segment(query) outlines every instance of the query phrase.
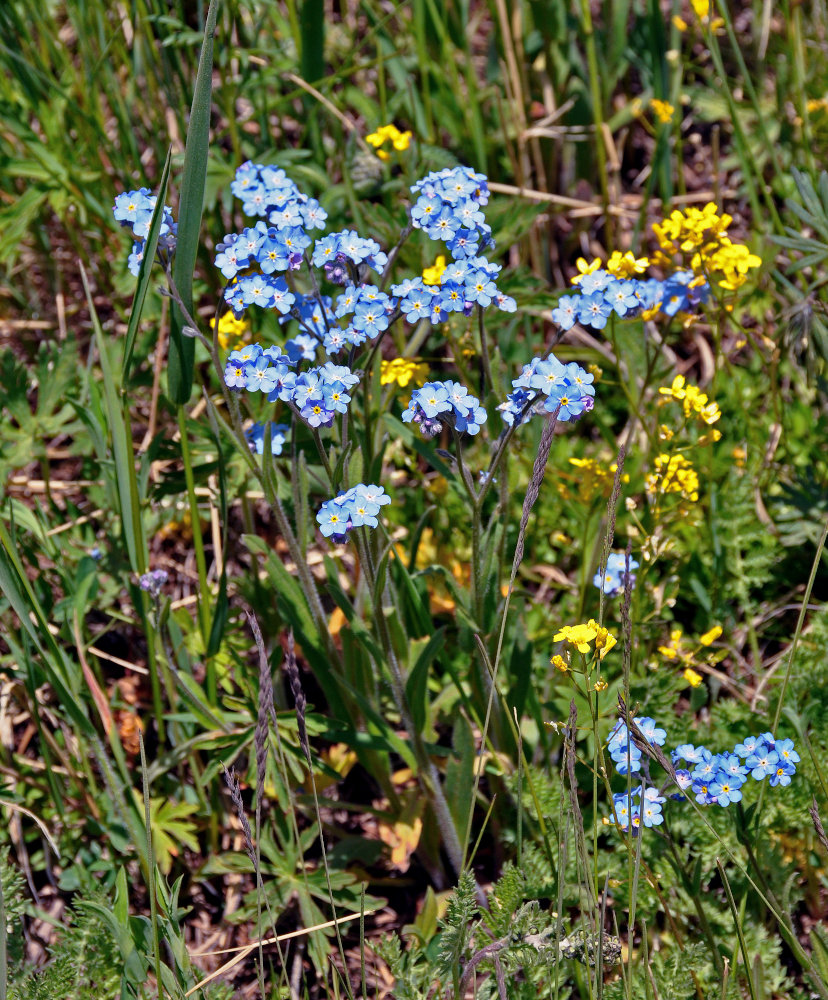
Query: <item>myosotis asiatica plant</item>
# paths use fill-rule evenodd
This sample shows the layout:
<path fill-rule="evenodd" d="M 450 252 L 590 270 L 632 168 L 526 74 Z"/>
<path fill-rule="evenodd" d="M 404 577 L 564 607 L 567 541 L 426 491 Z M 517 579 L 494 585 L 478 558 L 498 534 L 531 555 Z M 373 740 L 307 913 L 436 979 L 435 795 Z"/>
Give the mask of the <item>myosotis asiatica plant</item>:
<path fill-rule="evenodd" d="M 314 495 L 319 533 L 337 547 L 329 551 L 351 574 L 356 599 L 351 604 L 329 572 L 330 595 L 342 609 L 376 676 L 386 676 L 407 741 L 394 747 L 412 767 L 430 805 L 451 865 L 458 873 L 465 867 L 467 826 L 426 743 L 422 712 L 412 702 L 414 677 L 429 660 L 412 661 L 399 610 L 416 591 L 393 546 L 399 485 L 387 477 L 387 446 L 411 424 L 418 434 L 405 439 L 447 476 L 469 509 L 471 599 L 466 612 L 481 652 L 480 686 L 489 707 L 478 715 L 486 741 L 498 659 L 486 652 L 509 603 L 500 586 L 503 541 L 509 508 L 507 455 L 516 435 L 535 413 L 547 415 L 547 455 L 555 425 L 580 420 L 595 407 L 594 373 L 543 351 L 522 366 L 506 399 L 496 399 L 487 326 L 491 312 L 513 313 L 517 303 L 497 286 L 501 267 L 484 255 L 494 245 L 484 210 L 488 201 L 486 178 L 463 166 L 432 173 L 412 186 L 408 223 L 388 254 L 377 241 L 348 229 L 325 235 L 325 209 L 300 191 L 280 168 L 247 163 L 238 169 L 232 190 L 257 222 L 218 243 L 215 264 L 226 283 L 222 296 L 229 312 L 219 317 L 209 340 L 187 312 L 188 333 L 207 346 L 226 404 L 225 416 L 210 408 L 262 485 L 290 554 L 315 636 L 304 625 L 303 649 L 320 648 L 334 669 L 321 679 L 328 702 L 355 725 L 373 709 L 349 676 L 351 645 L 340 647 L 328 625 L 327 600 L 305 558 L 304 497 L 296 498 L 299 481 Z M 615 252 L 606 263 L 579 261 L 576 294 L 562 297 L 551 318 L 564 332 L 577 322 L 598 332 L 608 326 L 615 345 L 615 323 L 688 315 L 713 298 L 720 305 L 741 285 L 758 260 L 726 237 L 728 220 L 710 207 L 674 214 L 655 230 L 662 250 L 651 260 Z M 672 781 L 702 804 L 738 802 L 749 772 L 756 780 L 769 773 L 773 785 L 789 783 L 797 757 L 791 742 L 764 735 L 747 756 L 692 747 L 694 770 L 672 771 Z M 455 351 L 456 379 L 439 364 L 432 372 L 412 356 L 447 323 L 467 324 L 479 336 L 480 370 L 477 378 Z M 641 782 L 613 796 L 612 822 L 625 834 L 663 823 L 664 790 L 650 781 L 648 768 Z M 646 490 L 657 499 L 673 493 L 689 504 L 697 497 L 698 480 L 682 454 L 658 456 Z M 418 229 L 442 245 L 451 262 L 412 276 L 398 275 L 407 242 Z M 611 553 L 593 581 L 608 598 L 632 590 L 640 564 L 628 553 Z M 148 191 L 120 195 L 115 211 L 138 239 L 131 258 L 140 260 L 145 217 L 155 206 Z M 710 425 L 721 415 L 705 395 L 679 378 L 663 395 L 682 402 L 686 416 Z M 641 751 L 622 721 L 610 734 L 607 750 L 623 776 L 640 769 Z M 563 629 L 558 636 L 580 647 L 600 637 L 601 657 L 611 648 L 605 629 L 593 622 Z M 165 208 L 159 261 L 169 273 L 176 224 Z M 394 418 L 395 396 L 381 387 L 396 384 L 410 388 L 407 403 Z M 607 683 L 600 679 L 584 690 L 598 725 L 598 695 Z M 639 739 L 664 733 L 647 718 L 638 720 Z M 651 263 L 667 271 L 667 277 L 641 277 Z M 563 672 L 573 672 L 560 655 L 552 661 Z M 501 419 L 496 438 L 491 431 L 496 413 Z M 431 448 L 436 438 L 451 450 Z"/>

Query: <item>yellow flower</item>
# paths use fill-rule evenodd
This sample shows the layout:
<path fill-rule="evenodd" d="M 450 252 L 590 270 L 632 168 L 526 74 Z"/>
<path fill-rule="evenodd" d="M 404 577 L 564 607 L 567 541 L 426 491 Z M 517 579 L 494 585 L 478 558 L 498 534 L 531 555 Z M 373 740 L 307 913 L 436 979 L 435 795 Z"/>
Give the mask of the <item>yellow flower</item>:
<path fill-rule="evenodd" d="M 682 676 L 688 683 L 691 687 L 696 688 L 702 684 L 703 679 L 701 675 L 693 669 L 688 667 L 683 673 Z"/>
<path fill-rule="evenodd" d="M 595 258 L 589 263 L 583 258 L 578 258 L 576 262 L 576 267 L 579 273 L 571 279 L 571 283 L 575 285 L 579 284 L 582 279 L 587 275 L 601 268 L 601 262 L 600 258 Z"/>
<path fill-rule="evenodd" d="M 218 319 L 218 342 L 221 349 L 225 350 L 229 349 L 234 350 L 239 349 L 244 346 L 245 340 L 250 331 L 249 323 L 243 319 L 237 319 L 232 312 L 228 311 Z M 215 329 L 215 320 L 210 326 Z"/>
<path fill-rule="evenodd" d="M 594 619 L 590 619 L 588 626 L 596 631 L 595 648 L 600 651 L 600 658 L 603 659 L 608 652 L 616 645 L 617 641 L 615 637 L 605 628 L 598 623 Z"/>
<path fill-rule="evenodd" d="M 672 19 L 673 25 L 681 32 L 685 32 L 688 27 L 687 23 L 682 17 L 678 15 L 674 15 Z"/>
<path fill-rule="evenodd" d="M 665 124 L 669 123 L 672 119 L 675 112 L 675 108 L 669 102 L 654 98 L 650 102 L 650 106 L 660 123 Z"/>
<path fill-rule="evenodd" d="M 564 640 L 575 647 L 580 653 L 588 653 L 590 649 L 589 643 L 593 641 L 597 635 L 597 630 L 586 624 L 582 624 L 574 626 L 563 626 L 553 637 L 554 641 Z"/>
<path fill-rule="evenodd" d="M 711 425 L 720 419 L 721 411 L 716 403 L 708 401 L 708 397 L 697 387 L 686 383 L 683 376 L 677 375 L 669 388 L 659 387 L 659 394 L 684 402 L 683 407 L 685 417 L 697 416 L 704 424 Z"/>
<path fill-rule="evenodd" d="M 560 655 L 556 655 L 551 658 L 550 663 L 563 673 L 569 672 L 569 665 Z"/>
<path fill-rule="evenodd" d="M 608 684 L 604 678 L 600 676 L 599 680 L 594 683 L 593 688 L 596 692 L 602 692 L 608 688 Z"/>
<path fill-rule="evenodd" d="M 622 254 L 620 251 L 614 251 L 608 260 L 606 266 L 606 271 L 619 278 L 632 278 L 645 272 L 650 263 L 648 257 L 637 258 L 629 251 Z"/>
<path fill-rule="evenodd" d="M 691 502 L 696 502 L 699 498 L 699 481 L 698 476 L 690 462 L 680 455 L 673 455 L 661 454 L 655 458 L 655 471 L 647 476 L 645 486 L 647 493 L 653 496 L 657 494 L 678 494 Z"/>
<path fill-rule="evenodd" d="M 684 388 L 686 381 L 683 375 L 677 375 L 669 388 L 659 387 L 659 394 L 671 397 L 678 400 L 682 400 L 685 395 Z"/>
<path fill-rule="evenodd" d="M 424 379 L 428 372 L 427 366 L 410 359 L 397 357 L 390 361 L 382 360 L 381 365 L 380 381 L 382 385 L 396 384 L 404 388 L 414 379 L 420 381 Z"/>
<path fill-rule="evenodd" d="M 709 18 L 710 5 L 709 0 L 691 0 L 691 5 L 698 19 L 704 22 Z"/>
<path fill-rule="evenodd" d="M 563 626 L 553 637 L 554 641 L 564 640 L 575 647 L 578 651 L 584 654 L 590 652 L 590 643 L 594 642 L 601 660 L 617 642 L 613 635 L 592 619 L 587 623 L 571 626 Z"/>
<path fill-rule="evenodd" d="M 366 136 L 366 142 L 375 147 L 378 156 L 384 160 L 390 159 L 390 154 L 381 147 L 389 140 L 395 151 L 403 151 L 408 150 L 412 136 L 410 131 L 401 132 L 392 124 L 379 127 L 377 131 Z"/>
<path fill-rule="evenodd" d="M 692 652 L 685 647 L 682 630 L 679 628 L 671 631 L 670 636 L 669 645 L 658 646 L 658 652 L 666 659 L 672 661 L 681 661 L 686 665 L 692 662 Z"/>
<path fill-rule="evenodd" d="M 717 625 L 712 628 L 703 635 L 699 637 L 699 642 L 704 646 L 709 646 L 722 635 L 723 629 Z"/>
<path fill-rule="evenodd" d="M 425 268 L 422 275 L 424 283 L 428 285 L 440 285 L 443 274 L 447 268 L 446 259 L 444 255 L 438 255 L 433 266 Z"/>

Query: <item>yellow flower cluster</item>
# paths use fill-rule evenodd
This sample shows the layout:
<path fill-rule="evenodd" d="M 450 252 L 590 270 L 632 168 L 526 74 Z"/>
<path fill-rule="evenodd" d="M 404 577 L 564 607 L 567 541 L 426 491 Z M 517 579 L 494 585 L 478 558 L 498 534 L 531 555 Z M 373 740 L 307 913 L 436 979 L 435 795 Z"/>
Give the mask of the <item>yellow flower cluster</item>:
<path fill-rule="evenodd" d="M 655 114 L 659 122 L 663 124 L 667 124 L 672 120 L 675 110 L 673 105 L 666 101 L 654 98 L 650 102 L 650 107 Z"/>
<path fill-rule="evenodd" d="M 645 272 L 650 263 L 647 257 L 636 258 L 632 252 L 622 253 L 616 250 L 610 256 L 606 265 L 606 270 L 615 277 L 622 279 L 633 278 Z"/>
<path fill-rule="evenodd" d="M 685 418 L 697 417 L 703 424 L 712 425 L 720 419 L 721 412 L 716 402 L 709 402 L 706 394 L 697 387 L 686 383 L 685 377 L 677 374 L 670 387 L 658 389 L 661 395 L 682 402 Z"/>
<path fill-rule="evenodd" d="M 444 255 L 438 255 L 434 264 L 430 267 L 425 268 L 422 275 L 423 281 L 426 285 L 440 285 L 442 280 L 442 276 L 447 268 L 446 259 Z"/>
<path fill-rule="evenodd" d="M 683 665 L 682 677 L 690 687 L 697 688 L 702 684 L 703 677 L 693 666 L 703 666 L 697 658 L 703 647 L 708 647 L 720 637 L 723 631 L 721 627 L 717 625 L 700 637 L 696 646 L 686 640 L 680 628 L 671 631 L 669 643 L 658 647 L 658 651 L 664 659 Z M 719 661 L 724 654 L 709 652 L 704 655 L 704 660 L 707 665 L 712 665 Z"/>
<path fill-rule="evenodd" d="M 552 639 L 556 641 L 565 640 L 580 652 L 585 654 L 591 651 L 590 643 L 594 643 L 595 650 L 599 652 L 599 656 L 602 660 L 606 654 L 616 644 L 617 640 L 609 631 L 591 618 L 587 623 L 573 626 L 562 626 Z M 554 657 L 552 661 L 561 670 Z"/>
<path fill-rule="evenodd" d="M 647 257 L 636 258 L 632 252 L 623 252 L 616 250 L 610 256 L 604 266 L 601 259 L 596 257 L 590 263 L 584 258 L 577 258 L 576 263 L 577 273 L 571 280 L 572 284 L 577 285 L 588 275 L 603 267 L 616 278 L 626 279 L 635 277 L 644 273 L 651 262 Z"/>
<path fill-rule="evenodd" d="M 218 342 L 221 350 L 235 350 L 240 349 L 245 345 L 250 329 L 249 323 L 243 319 L 237 319 L 232 312 L 228 311 L 218 319 Z M 211 324 L 211 328 L 215 329 L 215 319 Z"/>
<path fill-rule="evenodd" d="M 728 291 L 735 290 L 745 283 L 749 271 L 761 265 L 761 259 L 742 244 L 734 244 L 726 234 L 733 217 L 725 213 L 720 214 L 712 201 L 700 209 L 690 206 L 683 212 L 675 209 L 669 217 L 652 227 L 661 249 L 653 258 L 653 263 L 673 267 L 677 266 L 676 258 L 680 256 L 701 279 L 716 275 L 719 286 Z"/>
<path fill-rule="evenodd" d="M 377 131 L 366 136 L 366 142 L 374 147 L 379 158 L 385 161 L 391 159 L 391 154 L 381 147 L 389 140 L 393 149 L 400 152 L 408 149 L 412 136 L 411 131 L 400 132 L 395 125 L 390 124 L 378 128 Z"/>
<path fill-rule="evenodd" d="M 672 455 L 662 454 L 656 457 L 654 464 L 654 471 L 646 477 L 646 492 L 652 496 L 659 494 L 679 494 L 682 498 L 691 502 L 696 502 L 699 498 L 699 481 L 697 473 L 690 462 L 681 455 L 676 454 Z"/>
<path fill-rule="evenodd" d="M 389 361 L 383 360 L 381 366 L 380 381 L 382 385 L 396 384 L 404 388 L 413 380 L 424 380 L 428 372 L 427 366 L 410 359 L 397 357 Z"/>
<path fill-rule="evenodd" d="M 569 462 L 578 470 L 577 474 L 562 472 L 558 480 L 558 490 L 563 499 L 572 499 L 576 498 L 584 503 L 588 503 L 597 497 L 609 498 L 617 469 L 617 463 L 608 463 L 589 458 L 570 458 Z M 572 490 L 566 485 L 565 480 L 576 483 L 576 491 Z M 622 473 L 622 482 L 629 483 L 629 476 Z"/>

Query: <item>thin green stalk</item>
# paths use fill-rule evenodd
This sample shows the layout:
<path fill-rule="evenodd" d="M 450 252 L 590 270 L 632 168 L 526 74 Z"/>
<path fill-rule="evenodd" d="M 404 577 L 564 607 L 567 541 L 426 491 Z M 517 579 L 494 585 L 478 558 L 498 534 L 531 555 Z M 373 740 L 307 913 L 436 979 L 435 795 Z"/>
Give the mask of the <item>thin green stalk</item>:
<path fill-rule="evenodd" d="M 159 998 L 163 998 L 163 979 L 161 973 L 160 938 L 155 880 L 155 872 L 154 851 L 152 841 L 152 833 L 149 782 L 144 744 L 142 735 L 139 730 L 139 745 L 142 775 L 144 814 L 147 844 L 146 849 L 147 878 L 150 901 L 150 922 L 152 934 L 153 955 L 156 979 L 159 992 Z"/>
<path fill-rule="evenodd" d="M 789 683 L 796 652 L 813 588 L 825 545 L 828 538 L 828 521 L 827 519 L 816 548 L 816 552 L 807 584 L 805 589 L 794 635 L 791 645 L 785 672 L 779 696 L 772 726 L 772 734 L 776 735 L 785 695 Z"/>
<path fill-rule="evenodd" d="M 716 865 L 723 883 L 731 912 L 745 968 L 745 974 L 747 979 L 751 1000 L 757 1000 L 756 992 L 752 974 L 750 958 L 736 905 L 727 875 L 720 859 L 716 857 Z"/>
<path fill-rule="evenodd" d="M 178 407 L 178 422 L 180 435 L 181 451 L 187 491 L 193 539 L 199 583 L 198 615 L 205 648 L 209 638 L 211 625 L 211 595 L 207 577 L 207 568 L 192 466 L 192 459 L 186 422 L 186 412 L 183 405 Z M 207 661 L 207 690 L 211 703 L 215 703 L 217 695 L 215 665 L 211 656 Z"/>

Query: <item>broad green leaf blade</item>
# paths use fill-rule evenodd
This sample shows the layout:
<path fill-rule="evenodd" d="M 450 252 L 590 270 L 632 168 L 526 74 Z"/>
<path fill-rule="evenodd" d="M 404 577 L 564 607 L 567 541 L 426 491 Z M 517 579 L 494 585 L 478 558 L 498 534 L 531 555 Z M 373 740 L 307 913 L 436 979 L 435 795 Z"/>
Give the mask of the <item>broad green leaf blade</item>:
<path fill-rule="evenodd" d="M 158 242 L 166 197 L 171 163 L 171 147 L 168 152 L 157 196 L 157 202 L 152 218 L 139 271 L 136 290 L 129 318 L 122 364 L 121 383 L 122 387 L 127 383 L 130 363 L 146 296 L 148 290 Z"/>
<path fill-rule="evenodd" d="M 208 11 L 186 142 L 183 174 L 180 186 L 179 219 L 176 251 L 173 266 L 173 278 L 184 309 L 193 314 L 192 283 L 200 232 L 206 179 L 209 139 L 214 36 L 219 0 L 211 0 Z M 174 404 L 185 405 L 190 398 L 193 380 L 195 341 L 182 333 L 185 320 L 179 307 L 172 309 L 170 352 L 168 370 L 168 393 Z"/>

